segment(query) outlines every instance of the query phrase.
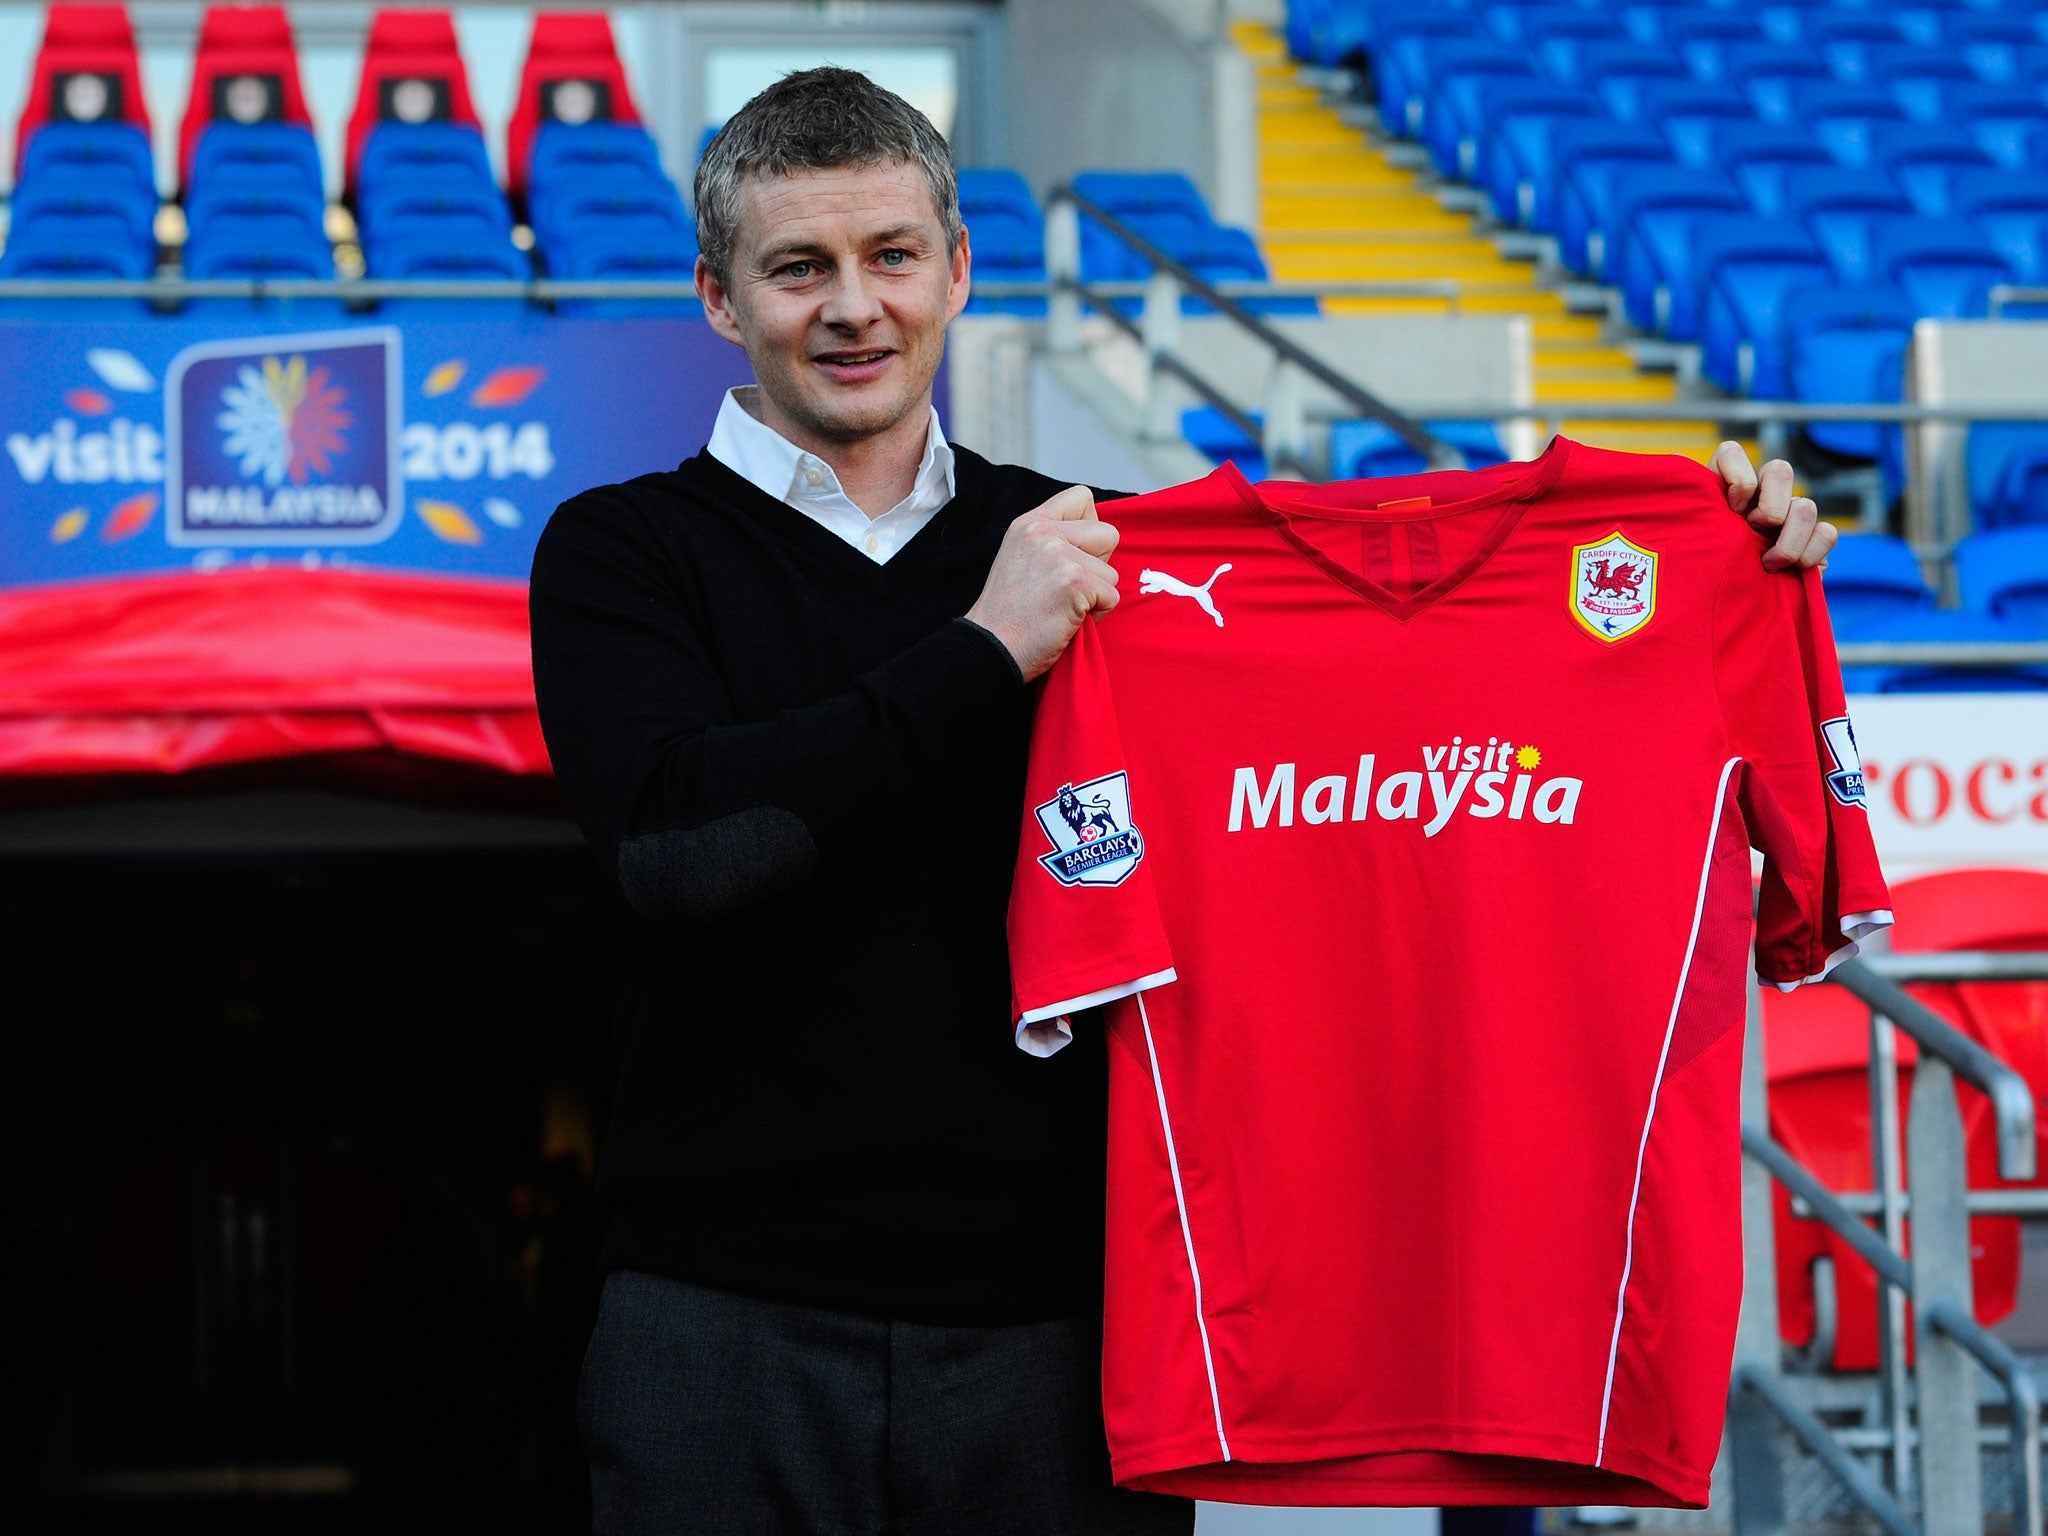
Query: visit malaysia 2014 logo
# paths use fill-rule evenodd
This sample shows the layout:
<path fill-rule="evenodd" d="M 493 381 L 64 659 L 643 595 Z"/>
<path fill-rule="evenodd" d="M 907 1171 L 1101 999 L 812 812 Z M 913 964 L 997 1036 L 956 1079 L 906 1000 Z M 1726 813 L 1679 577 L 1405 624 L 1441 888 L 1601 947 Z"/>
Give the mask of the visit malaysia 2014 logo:
<path fill-rule="evenodd" d="M 166 377 L 167 536 L 174 545 L 365 544 L 389 537 L 402 515 L 400 337 L 394 328 L 362 330 L 201 344 L 178 354 Z"/>

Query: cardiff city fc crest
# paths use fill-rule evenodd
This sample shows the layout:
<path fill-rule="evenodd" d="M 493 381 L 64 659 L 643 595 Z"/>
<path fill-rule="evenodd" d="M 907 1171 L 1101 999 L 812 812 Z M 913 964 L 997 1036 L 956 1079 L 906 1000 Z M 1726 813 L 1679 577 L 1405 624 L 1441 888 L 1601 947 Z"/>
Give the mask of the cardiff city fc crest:
<path fill-rule="evenodd" d="M 1040 855 L 1040 863 L 1063 885 L 1117 885 L 1130 875 L 1143 855 L 1143 839 L 1131 820 L 1127 776 L 1121 771 L 1079 784 L 1064 783 L 1055 797 L 1036 807 L 1035 815 L 1054 851 Z"/>
<path fill-rule="evenodd" d="M 1629 541 L 1618 530 L 1598 543 L 1574 546 L 1570 606 L 1575 620 L 1596 638 L 1608 643 L 1620 640 L 1644 627 L 1655 614 L 1658 555 Z"/>

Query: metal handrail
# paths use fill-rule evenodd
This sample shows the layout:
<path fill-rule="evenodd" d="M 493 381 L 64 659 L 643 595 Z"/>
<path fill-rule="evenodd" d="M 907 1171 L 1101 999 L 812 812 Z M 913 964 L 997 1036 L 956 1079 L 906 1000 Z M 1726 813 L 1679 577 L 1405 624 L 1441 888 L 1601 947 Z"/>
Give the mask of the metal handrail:
<path fill-rule="evenodd" d="M 1876 665 L 1931 666 L 1978 668 L 2048 664 L 2048 641 L 1946 642 L 1851 642 L 1837 644 L 1837 662 L 1844 666 Z"/>
<path fill-rule="evenodd" d="M 1997 981 L 2048 980 L 2048 951 L 1955 951 L 1894 951 L 1860 956 L 1856 963 L 1892 982 Z"/>
<path fill-rule="evenodd" d="M 1795 1197 L 1811 1208 L 1814 1214 L 1889 1283 L 1910 1295 L 1912 1288 L 1911 1271 L 1907 1260 L 1885 1243 L 1871 1227 L 1851 1213 L 1831 1191 L 1760 1126 L 1744 1124 L 1741 1135 L 1743 1149 L 1765 1167 Z"/>
<path fill-rule="evenodd" d="M 457 299 L 523 299 L 539 302 L 578 298 L 695 299 L 694 284 L 677 280 L 579 279 L 390 279 L 368 278 L 193 279 L 164 277 L 147 279 L 0 279 L 0 299 L 87 299 L 130 298 L 171 302 L 199 298 L 241 298 L 254 299 L 331 298 L 366 301 L 389 298 Z"/>
<path fill-rule="evenodd" d="M 1992 1103 L 1997 1123 L 1999 1174 L 2008 1181 L 2023 1182 L 2035 1177 L 2035 1117 L 2032 1093 L 2020 1075 L 1877 971 L 1855 959 L 1837 966 L 1828 977 L 1913 1038 L 1921 1050 L 1944 1061 L 1962 1079 L 1986 1094 Z"/>
<path fill-rule="evenodd" d="M 1226 316 L 1269 348 L 1275 355 L 1342 398 L 1362 415 L 1381 422 L 1435 466 L 1463 467 L 1463 453 L 1434 434 L 1427 427 L 1339 373 L 1244 308 L 1242 304 L 1069 185 L 1062 184 L 1047 199 L 1048 213 L 1065 204 L 1086 215 L 1133 249 L 1156 272 L 1170 275 L 1183 289 Z M 1100 302 L 1077 276 L 1055 278 L 1056 286 L 1069 289 L 1099 309 L 1114 313 L 1113 307 Z"/>
<path fill-rule="evenodd" d="M 1919 1530 L 1885 1489 L 1837 1443 L 1826 1427 L 1793 1398 L 1778 1380 L 1745 1364 L 1735 1371 L 1735 1386 L 1754 1394 L 1818 1460 L 1824 1464 L 1856 1502 L 1869 1512 L 1890 1536 L 1922 1536 Z"/>
<path fill-rule="evenodd" d="M 2001 318 L 2004 307 L 2009 303 L 2048 303 L 2048 288 L 2038 286 L 1997 284 L 1990 287 L 1988 312 L 1991 319 Z"/>

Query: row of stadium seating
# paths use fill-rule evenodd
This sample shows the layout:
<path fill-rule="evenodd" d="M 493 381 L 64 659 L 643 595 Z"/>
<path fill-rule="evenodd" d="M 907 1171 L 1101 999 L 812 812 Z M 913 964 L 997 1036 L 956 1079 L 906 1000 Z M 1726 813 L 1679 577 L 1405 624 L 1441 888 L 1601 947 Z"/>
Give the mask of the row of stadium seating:
<path fill-rule="evenodd" d="M 1915 319 L 1984 317 L 1996 289 L 2048 283 L 2048 12 L 1804 5 L 1747 10 L 1685 1 L 1615 7 L 1429 0 L 1295 0 L 1289 34 L 1303 58 L 1363 69 L 1387 131 L 1419 140 L 1442 175 L 1476 183 L 1502 222 L 1554 237 L 1566 267 L 1618 289 L 1625 314 L 1644 333 L 1700 347 L 1704 375 L 1730 394 L 1833 403 L 1900 399 L 1903 354 Z M 2048 433 L 2026 429 L 1989 435 L 1972 456 L 1978 518 L 1984 526 L 2048 518 Z M 1859 423 L 1815 423 L 1805 440 L 1830 455 L 1877 462 L 1894 497 L 1904 475 L 1900 431 Z M 2048 312 L 2019 293 L 2002 310 L 2009 319 Z"/>
<path fill-rule="evenodd" d="M 694 225 L 640 118 L 603 13 L 538 14 L 507 139 L 508 196 L 496 187 L 451 17 L 446 11 L 390 10 L 373 16 L 347 142 L 345 176 L 368 277 L 407 279 L 523 279 L 533 271 L 513 238 L 513 201 L 526 213 L 545 272 L 564 278 L 689 280 L 696 256 Z M 182 270 L 190 277 L 332 277 L 321 173 L 288 16 L 281 5 L 213 5 L 203 18 L 180 140 L 179 174 L 189 232 Z M 132 27 L 121 5 L 53 6 L 19 133 L 24 169 L 58 157 L 71 167 L 106 164 L 83 183 L 66 182 L 69 203 L 51 203 L 52 176 L 21 181 L 11 244 L 0 275 L 145 277 L 157 270 L 152 230 L 156 204 Z M 1083 191 L 1207 279 L 1266 278 L 1266 265 L 1249 231 L 1219 225 L 1191 181 L 1181 175 L 1097 173 L 1082 177 Z M 1043 281 L 1043 213 L 1015 171 L 968 171 L 962 174 L 963 207 L 985 278 Z M 1143 276 L 1145 265 L 1093 220 L 1084 229 L 1084 275 L 1097 281 Z M 588 313 L 647 313 L 690 306 L 661 301 L 585 302 L 568 307 Z M 976 299 L 976 308 L 1043 312 L 1042 299 Z M 1313 301 L 1267 301 L 1267 308 L 1313 310 Z"/>

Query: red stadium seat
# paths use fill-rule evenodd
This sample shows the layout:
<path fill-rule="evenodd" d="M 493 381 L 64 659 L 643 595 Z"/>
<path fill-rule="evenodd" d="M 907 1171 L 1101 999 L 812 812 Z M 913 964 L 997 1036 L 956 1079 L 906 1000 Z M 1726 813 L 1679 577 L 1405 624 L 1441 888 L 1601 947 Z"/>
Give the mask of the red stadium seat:
<path fill-rule="evenodd" d="M 640 118 L 616 50 L 610 22 L 602 12 L 538 13 L 507 134 L 507 177 L 513 195 L 525 194 L 534 134 L 545 121 L 640 123 Z"/>
<path fill-rule="evenodd" d="M 18 177 L 29 140 L 48 121 L 129 122 L 148 132 L 149 126 L 132 26 L 125 5 L 55 4 L 47 12 L 43 42 L 33 66 L 27 97 L 17 123 L 15 168 Z"/>
<path fill-rule="evenodd" d="M 198 139 L 213 122 L 281 122 L 311 127 L 289 18 L 283 5 L 212 5 L 205 14 L 195 57 L 190 92 L 180 134 L 180 184 L 189 180 Z"/>
<path fill-rule="evenodd" d="M 1815 987 L 1792 995 L 1764 994 L 1772 1133 L 1834 1189 L 1872 1188 L 1867 1079 L 1867 1009 L 1839 988 Z M 1894 947 L 1902 951 L 2048 948 L 2048 875 L 2024 871 L 1952 871 L 1894 885 Z M 1811 1265 L 1818 1256 L 1834 1259 L 1837 1332 L 1832 1364 L 1842 1370 L 1871 1370 L 1877 1361 L 1876 1287 L 1869 1269 L 1816 1221 L 1793 1219 L 1784 1192 L 1778 1191 L 1776 1214 L 1781 1334 L 1796 1346 L 1812 1341 L 1816 1322 Z M 2048 1088 L 2048 983 L 1914 984 L 1909 991 L 1992 1050 L 2027 1078 L 2038 1100 Z M 2016 1218 L 1978 1217 L 1971 1222 L 1976 1315 L 1988 1324 L 2009 1315 L 2017 1298 L 2020 1232 Z M 1971 1184 L 1979 1188 L 1998 1185 L 1995 1130 L 1988 1102 L 1973 1090 L 1959 1090 L 1969 1150 Z M 1901 1111 L 1908 1100 L 1916 1052 L 1909 1038 L 1899 1036 Z M 2048 1125 L 2040 1127 L 2038 1183 L 2048 1184 Z"/>
<path fill-rule="evenodd" d="M 373 18 L 365 50 L 359 90 L 346 135 L 345 160 L 348 186 L 352 194 L 363 145 L 380 122 L 453 122 L 481 130 L 457 42 L 452 14 L 444 10 L 381 10 Z"/>

